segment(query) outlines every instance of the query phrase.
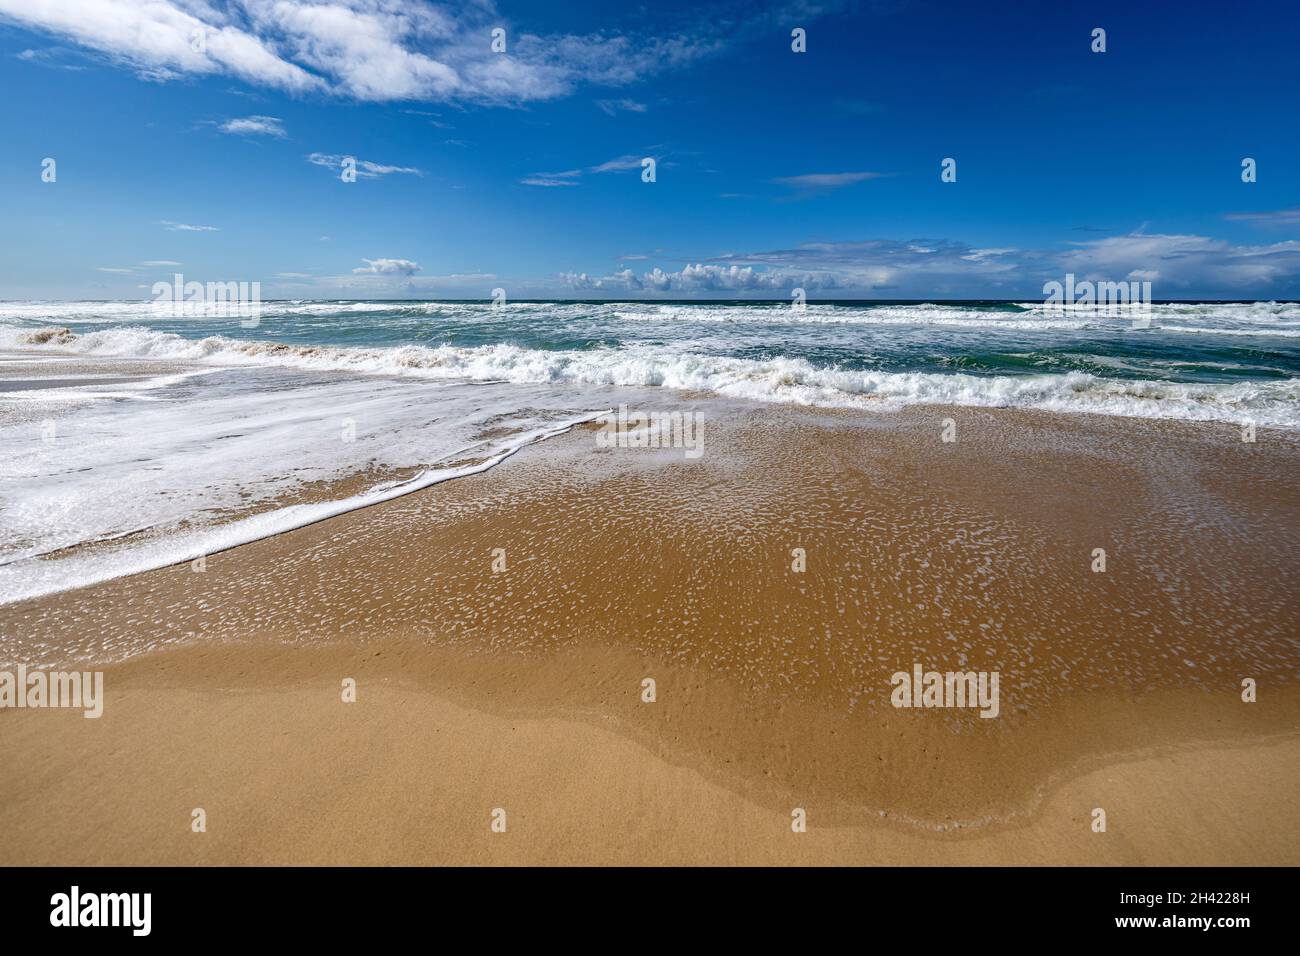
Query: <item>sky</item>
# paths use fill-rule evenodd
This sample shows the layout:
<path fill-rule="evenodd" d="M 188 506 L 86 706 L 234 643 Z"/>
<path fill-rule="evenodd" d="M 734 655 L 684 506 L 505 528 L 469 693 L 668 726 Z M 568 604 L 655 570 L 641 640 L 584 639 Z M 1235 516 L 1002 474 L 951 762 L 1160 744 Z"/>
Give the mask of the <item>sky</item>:
<path fill-rule="evenodd" d="M 797 286 L 811 299 L 1041 299 L 1048 280 L 1150 281 L 1154 299 L 1300 299 L 1300 3 L 1287 2 L 834 2 L 427 2 L 388 0 L 0 0 L 0 299 L 139 299 L 159 280 L 260 282 L 263 298 L 485 298 L 502 288 L 507 298 L 788 298 Z M 1094 52 L 1094 30 L 1105 30 L 1105 52 Z M 955 182 L 942 178 L 944 160 L 955 160 Z M 1254 182 L 1243 182 L 1244 159 L 1254 159 Z M 355 182 L 343 177 L 345 159 L 356 160 Z M 805 52 L 795 52 L 794 30 L 804 30 Z"/>

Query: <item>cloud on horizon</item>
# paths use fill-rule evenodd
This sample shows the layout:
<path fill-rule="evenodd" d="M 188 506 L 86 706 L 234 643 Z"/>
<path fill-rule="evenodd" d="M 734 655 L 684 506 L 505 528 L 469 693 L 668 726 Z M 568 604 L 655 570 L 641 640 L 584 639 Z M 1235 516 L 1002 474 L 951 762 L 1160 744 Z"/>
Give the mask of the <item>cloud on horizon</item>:
<path fill-rule="evenodd" d="M 1224 216 L 1224 220 L 1249 222 L 1254 225 L 1269 226 L 1300 225 L 1300 206 L 1270 211 L 1231 213 Z"/>
<path fill-rule="evenodd" d="M 792 248 L 716 256 L 688 262 L 675 271 L 657 267 L 639 274 L 628 268 L 594 276 L 584 272 L 563 272 L 556 278 L 571 291 L 642 295 L 724 293 L 786 295 L 795 287 L 832 297 L 888 293 L 893 297 L 1040 297 L 1042 283 L 1073 273 L 1079 281 L 1151 281 L 1154 298 L 1180 298 L 1214 289 L 1226 294 L 1291 296 L 1300 290 L 1300 241 L 1291 240 L 1261 245 L 1243 245 L 1196 235 L 1131 234 L 1069 244 L 1065 249 L 978 248 L 952 240 L 873 240 L 806 243 Z"/>
<path fill-rule="evenodd" d="M 178 267 L 182 265 L 181 261 L 169 260 L 145 260 L 133 266 L 127 267 L 96 267 L 94 271 L 113 274 L 133 275 L 143 270 Z"/>
<path fill-rule="evenodd" d="M 485 271 L 426 276 L 417 260 L 395 257 L 366 258 L 346 275 L 281 271 L 271 276 L 319 296 L 452 297 L 484 298 L 497 285 L 508 289 L 512 298 L 570 296 L 604 298 L 787 298 L 795 287 L 816 298 L 955 299 L 979 298 L 1040 301 L 1043 284 L 1073 274 L 1077 281 L 1109 282 L 1150 281 L 1155 299 L 1235 298 L 1300 299 L 1300 240 L 1244 245 L 1198 235 L 1129 233 L 1050 248 L 979 247 L 951 239 L 817 241 L 784 248 L 679 259 L 668 258 L 661 252 L 620 254 L 618 267 L 605 274 L 573 270 L 538 278 Z M 129 267 L 96 266 L 96 272 L 123 277 L 181 264 L 173 260 L 146 260 Z"/>
<path fill-rule="evenodd" d="M 354 274 L 411 276 L 422 268 L 414 261 L 396 258 L 386 258 L 368 259 L 362 258 L 368 264 L 364 267 L 359 267 L 352 270 Z"/>

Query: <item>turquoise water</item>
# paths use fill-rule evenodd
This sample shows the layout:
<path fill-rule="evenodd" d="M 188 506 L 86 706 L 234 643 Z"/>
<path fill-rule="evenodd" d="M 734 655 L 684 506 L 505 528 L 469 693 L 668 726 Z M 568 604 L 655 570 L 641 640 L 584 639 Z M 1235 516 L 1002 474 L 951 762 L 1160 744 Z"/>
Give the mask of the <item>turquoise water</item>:
<path fill-rule="evenodd" d="M 81 332 L 133 326 L 192 340 L 213 336 L 297 345 L 376 348 L 412 346 L 486 349 L 496 346 L 555 352 L 658 348 L 711 356 L 755 360 L 802 359 L 819 368 L 982 375 L 1027 375 L 1078 371 L 1109 378 L 1212 383 L 1289 379 L 1300 375 L 1300 306 L 1293 303 L 1162 304 L 1153 306 L 1152 328 L 1134 329 L 1128 319 L 1044 314 L 1040 305 L 1005 302 L 915 303 L 890 302 L 813 304 L 798 313 L 787 303 L 718 302 L 523 302 L 494 307 L 486 303 L 420 302 L 267 302 L 258 328 L 243 328 L 230 319 L 154 318 L 147 303 L 8 304 L 0 307 L 0 323 L 26 326 L 62 324 Z"/>
<path fill-rule="evenodd" d="M 10 343 L 32 328 L 67 327 L 78 336 L 64 347 L 99 354 L 283 363 L 344 370 L 485 380 L 655 386 L 701 390 L 760 400 L 836 405 L 869 402 L 884 406 L 930 402 L 1028 406 L 1153 417 L 1246 419 L 1279 425 L 1300 424 L 1300 305 L 1293 303 L 1170 303 L 1153 305 L 1149 328 L 1135 328 L 1130 319 L 1049 313 L 1035 303 L 990 302 L 810 304 L 800 312 L 785 302 L 520 302 L 298 301 L 265 303 L 256 329 L 229 318 L 179 318 L 155 315 L 148 303 L 10 303 L 0 307 L 0 336 Z"/>

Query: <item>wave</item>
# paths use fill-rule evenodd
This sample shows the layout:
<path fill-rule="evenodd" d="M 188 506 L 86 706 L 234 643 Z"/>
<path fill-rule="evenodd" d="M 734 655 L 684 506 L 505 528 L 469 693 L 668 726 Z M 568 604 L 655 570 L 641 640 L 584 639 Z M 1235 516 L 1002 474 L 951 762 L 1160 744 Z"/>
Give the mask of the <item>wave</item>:
<path fill-rule="evenodd" d="M 900 304 L 814 303 L 796 311 L 789 303 L 761 302 L 511 302 L 506 310 L 487 302 L 455 301 L 274 300 L 261 303 L 264 319 L 376 318 L 383 322 L 434 320 L 463 321 L 541 318 L 560 321 L 576 319 L 675 324 L 699 323 L 793 325 L 934 326 L 955 328 L 1033 331 L 1129 330 L 1130 318 L 1083 313 L 1060 313 L 1047 309 L 1042 302 L 986 304 L 916 303 Z M 1288 302 L 1252 302 L 1244 303 L 1167 303 L 1151 305 L 1151 330 L 1185 333 L 1300 337 L 1300 304 Z M 75 325 L 140 322 L 156 318 L 148 301 L 109 302 L 0 302 L 0 321 L 40 321 Z M 1166 324 L 1197 320 L 1195 325 Z"/>
<path fill-rule="evenodd" d="M 1263 336 L 1289 338 L 1300 338 L 1300 329 L 1272 329 L 1265 331 L 1255 328 L 1219 328 L 1200 326 L 1181 326 L 1161 325 L 1160 331 L 1201 335 L 1215 335 L 1253 337 Z"/>
<path fill-rule="evenodd" d="M 988 375 L 943 372 L 858 370 L 814 364 L 802 357 L 753 358 L 683 352 L 681 345 L 632 344 L 588 349 L 540 349 L 501 343 L 469 347 L 406 345 L 386 347 L 307 345 L 236 339 L 215 335 L 195 340 L 137 325 L 81 332 L 0 327 L 0 346 L 63 349 L 89 355 L 138 357 L 230 366 L 268 366 L 454 381 L 657 387 L 705 392 L 743 399 L 831 407 L 895 408 L 920 404 L 1014 407 L 1147 418 L 1242 422 L 1289 428 L 1300 427 L 1300 378 L 1227 383 L 1188 383 L 1108 378 L 1081 371 L 1048 374 Z"/>

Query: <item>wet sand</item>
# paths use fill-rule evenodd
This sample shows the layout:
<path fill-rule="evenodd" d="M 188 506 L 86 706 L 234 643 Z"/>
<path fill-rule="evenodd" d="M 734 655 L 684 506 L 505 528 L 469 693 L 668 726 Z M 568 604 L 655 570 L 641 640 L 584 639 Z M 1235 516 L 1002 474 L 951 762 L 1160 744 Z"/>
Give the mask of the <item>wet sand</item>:
<path fill-rule="evenodd" d="M 27 424 L 39 427 L 52 421 L 51 413 L 56 410 L 65 412 L 91 401 L 94 395 L 110 395 L 117 390 L 113 387 L 138 388 L 154 378 L 199 372 L 193 364 L 148 359 L 100 358 L 69 353 L 34 353 L 29 351 L 0 349 L 0 425 Z M 30 403 L 21 399 L 40 399 Z"/>
<path fill-rule="evenodd" d="M 1296 593 L 1300 442 L 1266 429 L 1249 445 L 1234 426 L 931 407 L 883 416 L 721 405 L 705 425 L 705 454 L 598 447 L 589 428 L 528 448 L 494 470 L 210 557 L 201 573 L 184 565 L 0 608 L 0 661 L 106 669 L 104 718 L 54 711 L 0 711 L 0 863 L 258 862 L 982 863 L 1300 864 L 1300 653 Z M 985 720 L 973 709 L 895 709 L 890 702 L 892 673 L 925 669 L 999 672 L 1000 715 Z M 207 833 L 190 832 L 192 808 L 208 811 Z M 792 809 L 807 811 L 807 833 L 791 832 Z M 490 831 L 492 809 L 506 810 L 507 832 Z M 357 681 L 356 703 L 340 699 L 344 678 Z M 1245 678 L 1258 683 L 1258 702 L 1242 702 Z M 1107 832 L 1092 832 L 1093 809 L 1106 810 Z M 956 442 L 941 441 L 945 418 L 954 422 Z"/>

